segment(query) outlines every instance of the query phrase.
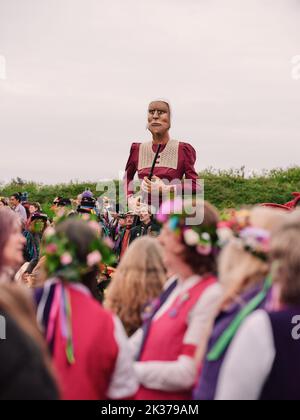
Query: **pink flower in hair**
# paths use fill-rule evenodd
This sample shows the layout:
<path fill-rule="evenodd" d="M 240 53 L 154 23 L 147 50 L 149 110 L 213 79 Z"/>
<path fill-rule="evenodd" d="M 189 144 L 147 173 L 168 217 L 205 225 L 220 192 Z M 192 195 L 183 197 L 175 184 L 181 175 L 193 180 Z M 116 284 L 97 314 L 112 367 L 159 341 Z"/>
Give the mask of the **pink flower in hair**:
<path fill-rule="evenodd" d="M 212 251 L 212 246 L 210 245 L 198 245 L 196 249 L 197 249 L 197 253 L 201 255 L 206 256 L 210 255 Z"/>
<path fill-rule="evenodd" d="M 87 258 L 87 264 L 89 267 L 93 267 L 94 266 L 101 262 L 102 258 L 102 256 L 100 252 L 98 251 L 94 251 L 88 255 Z"/>
<path fill-rule="evenodd" d="M 66 252 L 61 256 L 60 260 L 61 264 L 65 266 L 70 265 L 72 263 L 73 259 L 70 253 Z"/>
<path fill-rule="evenodd" d="M 177 198 L 174 200 L 167 200 L 163 202 L 158 213 L 156 217 L 159 222 L 161 223 L 165 223 L 172 214 L 183 214 L 184 204 L 183 206 L 183 201 L 181 198 Z"/>
<path fill-rule="evenodd" d="M 52 243 L 48 245 L 47 245 L 46 249 L 46 253 L 49 254 L 55 254 L 57 251 L 57 245 L 53 243 Z"/>

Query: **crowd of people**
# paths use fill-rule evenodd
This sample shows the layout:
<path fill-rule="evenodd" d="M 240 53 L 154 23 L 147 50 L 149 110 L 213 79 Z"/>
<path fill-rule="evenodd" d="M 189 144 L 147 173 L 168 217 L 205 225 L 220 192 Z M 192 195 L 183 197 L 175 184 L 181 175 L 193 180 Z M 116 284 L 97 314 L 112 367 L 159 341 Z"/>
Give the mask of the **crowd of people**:
<path fill-rule="evenodd" d="M 138 400 L 299 399 L 300 364 L 297 356 L 300 349 L 300 211 L 300 193 L 293 193 L 293 200 L 283 205 L 268 202 L 251 208 L 224 210 L 221 215 L 214 206 L 201 198 L 202 188 L 195 168 L 196 152 L 191 144 L 170 138 L 171 108 L 167 102 L 159 100 L 150 103 L 148 109 L 148 127 L 153 141 L 132 144 L 125 171 L 124 187 L 127 209 L 107 197 L 96 198 L 89 189 L 76 197 L 56 197 L 51 205 L 52 215 L 46 214 L 38 202 L 30 202 L 27 194 L 17 193 L 8 198 L 0 198 L 0 399 L 133 399 Z M 140 195 L 134 188 L 135 173 L 140 181 Z"/>
<path fill-rule="evenodd" d="M 259 205 L 252 208 L 224 211 L 221 215 L 213 205 L 198 199 L 175 199 L 163 203 L 158 214 L 152 216 L 150 207 L 144 203 L 135 211 L 117 212 L 115 203 L 107 198 L 97 200 L 89 189 L 75 198 L 56 197 L 52 204 L 53 218 L 43 212 L 41 206 L 19 193 L 0 199 L 0 316 L 5 320 L 6 340 L 0 335 L 0 399 L 133 399 L 140 400 L 287 399 L 299 399 L 300 364 L 297 357 L 300 344 L 293 333 L 295 317 L 300 316 L 300 213 L 296 206 L 290 206 Z M 189 222 L 195 215 L 196 224 Z M 196 219 L 199 214 L 203 215 L 201 221 Z"/>

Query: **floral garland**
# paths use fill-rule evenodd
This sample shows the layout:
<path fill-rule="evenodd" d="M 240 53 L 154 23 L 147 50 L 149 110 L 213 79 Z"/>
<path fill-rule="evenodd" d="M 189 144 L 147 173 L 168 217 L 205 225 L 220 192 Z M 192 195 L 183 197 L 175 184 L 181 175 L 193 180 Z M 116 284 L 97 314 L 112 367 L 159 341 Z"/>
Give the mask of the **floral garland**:
<path fill-rule="evenodd" d="M 264 261 L 268 261 L 268 255 L 270 250 L 270 246 L 271 234 L 266 230 L 253 227 L 247 227 L 240 232 L 239 237 L 242 243 L 243 247 L 245 251 L 250 253 L 254 256 Z"/>
<path fill-rule="evenodd" d="M 115 257 L 112 250 L 110 241 L 105 239 L 102 240 L 99 234 L 99 225 L 95 220 L 86 221 L 90 227 L 95 230 L 96 235 L 95 240 L 91 241 L 89 252 L 86 258 L 86 261 L 79 261 L 75 244 L 70 242 L 70 240 L 62 233 L 58 233 L 52 226 L 45 231 L 43 239 L 42 253 L 46 258 L 46 269 L 50 277 L 55 276 L 66 279 L 72 282 L 76 282 L 80 281 L 81 277 L 96 268 L 101 269 L 101 264 L 111 265 L 115 263 Z"/>
<path fill-rule="evenodd" d="M 157 217 L 158 222 L 167 224 L 170 230 L 181 236 L 184 243 L 187 247 L 195 248 L 197 253 L 204 256 L 208 256 L 213 253 L 217 253 L 219 249 L 219 240 L 217 232 L 217 228 L 212 226 L 198 225 L 186 226 L 186 219 L 191 217 L 192 212 L 187 211 L 193 209 L 189 208 L 185 208 L 185 202 L 181 199 L 175 199 L 173 202 L 164 202 Z"/>
<path fill-rule="evenodd" d="M 267 261 L 270 247 L 271 234 L 266 230 L 251 226 L 250 219 L 250 210 L 245 210 L 235 211 L 233 210 L 223 216 L 223 220 L 218 224 L 218 234 L 220 241 L 220 246 L 224 247 L 231 239 L 235 238 L 239 240 L 241 245 L 245 251 L 262 260 L 262 261 Z"/>

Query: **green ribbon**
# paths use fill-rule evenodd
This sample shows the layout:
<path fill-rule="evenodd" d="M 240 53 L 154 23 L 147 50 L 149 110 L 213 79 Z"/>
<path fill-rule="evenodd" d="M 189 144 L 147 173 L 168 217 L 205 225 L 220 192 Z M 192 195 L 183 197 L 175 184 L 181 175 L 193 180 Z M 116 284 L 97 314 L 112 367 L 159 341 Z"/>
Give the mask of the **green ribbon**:
<path fill-rule="evenodd" d="M 207 360 L 212 362 L 218 360 L 222 355 L 231 342 L 237 331 L 241 325 L 244 320 L 261 304 L 266 297 L 268 292 L 272 285 L 272 275 L 269 275 L 266 279 L 262 291 L 255 296 L 237 315 L 232 322 L 219 338 L 207 356 Z"/>

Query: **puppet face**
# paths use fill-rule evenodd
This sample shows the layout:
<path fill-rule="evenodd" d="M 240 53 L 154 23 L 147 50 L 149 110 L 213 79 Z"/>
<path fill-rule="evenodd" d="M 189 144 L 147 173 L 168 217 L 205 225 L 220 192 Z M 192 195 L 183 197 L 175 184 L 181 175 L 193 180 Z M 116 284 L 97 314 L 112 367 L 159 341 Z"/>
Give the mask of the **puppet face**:
<path fill-rule="evenodd" d="M 170 120 L 170 109 L 167 103 L 159 101 L 150 103 L 148 110 L 148 129 L 152 134 L 161 135 L 165 134 L 170 128 L 171 125 Z"/>

